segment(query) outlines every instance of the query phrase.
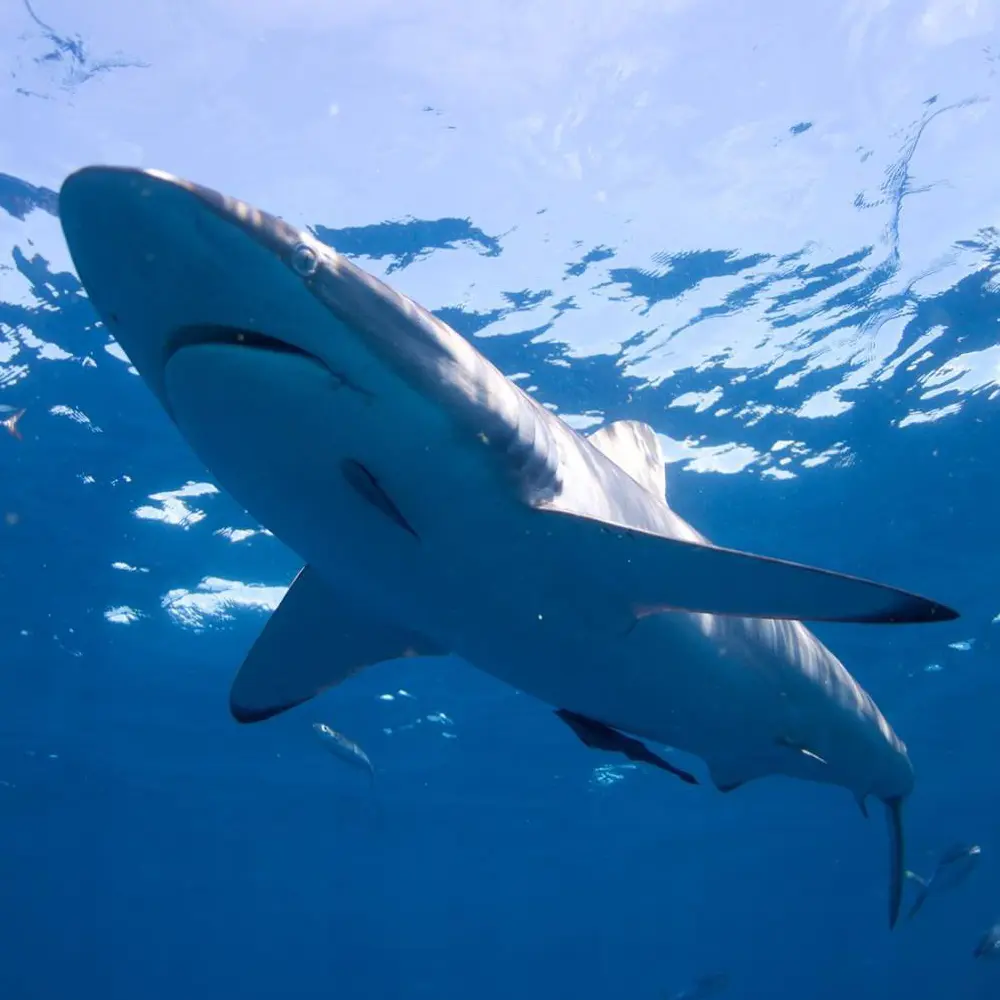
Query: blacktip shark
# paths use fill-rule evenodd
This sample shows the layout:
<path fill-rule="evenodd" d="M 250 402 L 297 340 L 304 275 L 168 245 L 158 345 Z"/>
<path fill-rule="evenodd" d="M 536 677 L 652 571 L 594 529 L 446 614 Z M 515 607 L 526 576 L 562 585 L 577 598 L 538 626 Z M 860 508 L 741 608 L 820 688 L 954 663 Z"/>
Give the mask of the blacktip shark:
<path fill-rule="evenodd" d="M 306 563 L 244 660 L 230 690 L 231 713 L 242 723 L 264 720 L 306 701 L 369 665 L 398 657 L 454 655 L 562 711 L 702 757 L 717 788 L 726 792 L 762 776 L 779 774 L 847 788 L 863 807 L 868 795 L 885 803 L 891 837 L 890 927 L 898 917 L 903 874 L 902 804 L 914 785 L 907 750 L 866 692 L 802 621 L 901 623 L 952 620 L 957 613 L 931 600 L 871 581 L 714 545 L 672 510 L 667 501 L 663 453 L 652 427 L 619 420 L 584 438 L 518 387 L 445 323 L 299 228 L 231 197 L 159 171 L 93 165 L 69 175 L 59 193 L 60 220 L 78 275 L 98 314 L 198 457 L 223 488 Z"/>

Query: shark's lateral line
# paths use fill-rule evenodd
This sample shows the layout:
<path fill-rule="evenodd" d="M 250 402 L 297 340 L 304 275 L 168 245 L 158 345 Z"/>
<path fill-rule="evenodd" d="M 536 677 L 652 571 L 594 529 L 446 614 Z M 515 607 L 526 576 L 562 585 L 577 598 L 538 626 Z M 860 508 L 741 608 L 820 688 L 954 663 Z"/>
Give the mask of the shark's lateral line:
<path fill-rule="evenodd" d="M 651 427 L 624 420 L 583 438 L 511 382 L 447 325 L 304 232 L 236 200 L 161 172 L 90 166 L 68 177 L 60 193 L 60 219 L 79 275 L 98 313 L 191 446 L 223 487 L 307 563 L 248 655 L 231 688 L 231 712 L 242 722 L 264 719 L 315 696 L 367 665 L 400 656 L 452 653 L 553 705 L 589 745 L 641 753 L 624 732 L 703 757 L 717 787 L 727 790 L 772 773 L 846 787 L 862 805 L 869 794 L 885 802 L 892 841 L 890 923 L 896 920 L 902 883 L 901 806 L 914 781 L 906 750 L 868 695 L 800 621 L 921 622 L 954 619 L 955 612 L 930 600 L 870 581 L 714 546 L 668 507 L 661 448 Z"/>

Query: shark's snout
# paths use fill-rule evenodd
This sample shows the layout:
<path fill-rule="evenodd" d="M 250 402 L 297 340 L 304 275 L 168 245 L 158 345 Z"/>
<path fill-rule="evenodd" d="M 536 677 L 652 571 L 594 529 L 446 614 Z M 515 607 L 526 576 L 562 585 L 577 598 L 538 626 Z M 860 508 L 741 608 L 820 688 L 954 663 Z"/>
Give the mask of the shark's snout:
<path fill-rule="evenodd" d="M 309 351 L 301 342 L 301 331 L 316 325 L 321 308 L 301 285 L 319 266 L 319 251 L 308 244 L 308 236 L 281 220 L 210 190 L 158 172 L 91 166 L 68 177 L 60 193 L 60 218 L 74 262 L 93 304 L 136 368 L 165 404 L 163 372 L 170 357 L 192 330 L 232 330 L 270 340 L 270 346 Z"/>

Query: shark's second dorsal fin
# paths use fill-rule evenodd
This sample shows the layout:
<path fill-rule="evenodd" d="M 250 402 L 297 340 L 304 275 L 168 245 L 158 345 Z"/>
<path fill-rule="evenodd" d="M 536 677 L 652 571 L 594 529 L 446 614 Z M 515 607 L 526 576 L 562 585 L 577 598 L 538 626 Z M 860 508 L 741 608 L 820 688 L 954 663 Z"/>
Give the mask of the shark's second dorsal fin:
<path fill-rule="evenodd" d="M 447 651 L 420 635 L 385 620 L 328 587 L 308 565 L 301 570 L 246 657 L 232 685 L 229 704 L 233 716 L 240 722 L 262 721 L 302 703 L 370 665 L 407 656 L 444 655 Z"/>
<path fill-rule="evenodd" d="M 647 424 L 633 420 L 621 420 L 610 423 L 589 436 L 587 440 L 646 490 L 661 500 L 665 501 L 666 481 L 664 457 L 661 445 L 654 429 Z"/>

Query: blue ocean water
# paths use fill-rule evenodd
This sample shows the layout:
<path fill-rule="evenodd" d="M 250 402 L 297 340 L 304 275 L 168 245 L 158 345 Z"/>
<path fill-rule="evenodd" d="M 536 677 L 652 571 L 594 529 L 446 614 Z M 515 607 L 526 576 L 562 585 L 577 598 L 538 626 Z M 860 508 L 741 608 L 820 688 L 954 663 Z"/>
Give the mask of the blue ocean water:
<path fill-rule="evenodd" d="M 948 129 L 992 113 L 987 83 L 979 90 L 912 100 L 870 147 L 848 150 L 872 175 L 846 203 L 828 199 L 820 224 L 792 250 L 741 220 L 732 240 L 694 246 L 664 230 L 654 247 L 631 242 L 627 219 L 548 217 L 544 202 L 497 224 L 456 208 L 434 214 L 336 212 L 304 182 L 287 197 L 318 238 L 421 299 L 509 375 L 581 430 L 623 417 L 650 422 L 667 446 L 669 502 L 716 542 L 896 583 L 959 608 L 959 621 L 924 627 L 816 626 L 906 739 L 918 776 L 908 813 L 908 866 L 925 874 L 953 841 L 981 843 L 985 861 L 970 881 L 891 933 L 884 926 L 888 846 L 880 815 L 865 823 L 846 792 L 772 777 L 725 796 L 584 748 L 541 704 L 451 658 L 382 664 L 310 704 L 258 726 L 239 727 L 228 717 L 227 689 L 236 668 L 300 564 L 213 483 L 99 323 L 58 241 L 56 187 L 73 162 L 0 150 L 0 404 L 20 411 L 19 438 L 0 431 L 3 515 L 0 687 L 0 996 L 15 998 L 347 998 L 674 997 L 711 972 L 728 974 L 727 998 L 996 997 L 1000 968 L 971 958 L 976 941 L 1000 915 L 996 789 L 997 631 L 1000 248 L 995 201 L 982 200 L 960 235 L 922 246 L 929 264 L 913 266 L 904 247 L 908 207 L 941 182 L 919 169 L 921 149 L 950 140 L 953 164 L 964 150 Z M 34 10 L 35 54 L 19 57 L 11 99 L 34 109 L 70 95 L 84 121 L 100 76 L 147 69 L 144 57 L 91 58 L 81 37 L 56 31 Z M 324 720 L 360 744 L 378 768 L 377 791 L 317 746 L 311 722 Z M 817 158 L 851 146 L 851 129 L 790 117 L 773 145 L 826 141 Z M 831 250 L 838 214 L 878 219 L 865 243 Z M 216 177 L 191 176 L 243 196 L 244 169 L 220 154 Z M 525 275 L 517 255 L 551 242 L 556 265 Z M 989 34 L 974 37 L 989 81 L 997 50 Z M 278 214 L 286 210 L 270 180 L 255 186 Z M 435 117 L 434 96 L 416 99 L 413 116 Z M 461 288 L 441 276 L 471 275 Z"/>

